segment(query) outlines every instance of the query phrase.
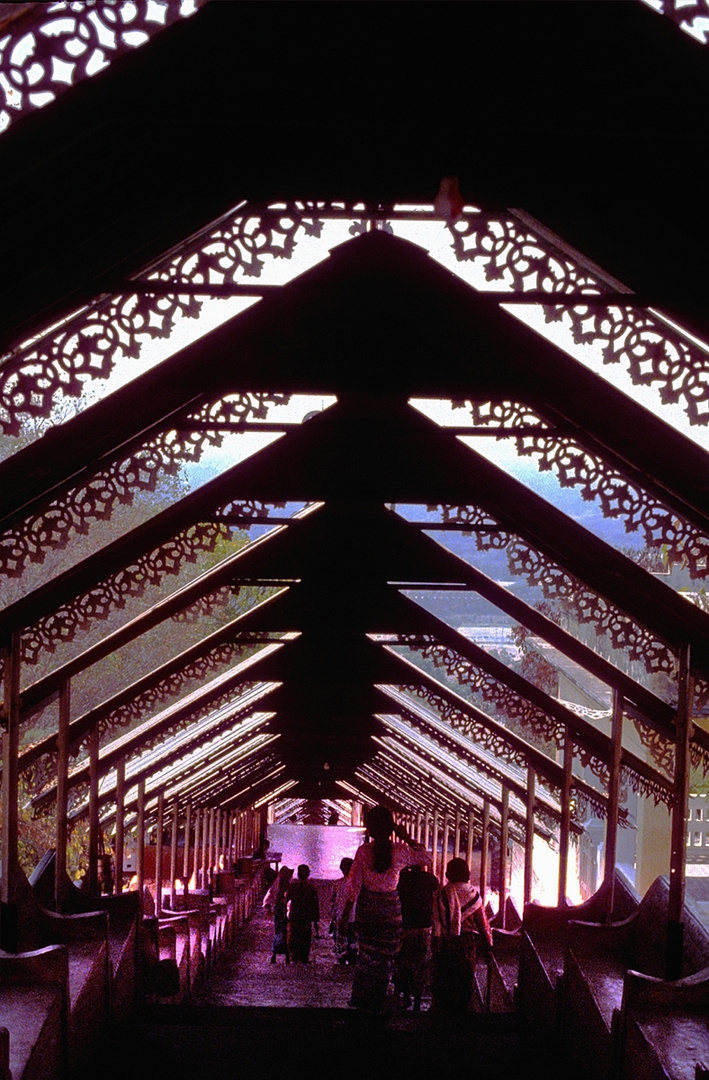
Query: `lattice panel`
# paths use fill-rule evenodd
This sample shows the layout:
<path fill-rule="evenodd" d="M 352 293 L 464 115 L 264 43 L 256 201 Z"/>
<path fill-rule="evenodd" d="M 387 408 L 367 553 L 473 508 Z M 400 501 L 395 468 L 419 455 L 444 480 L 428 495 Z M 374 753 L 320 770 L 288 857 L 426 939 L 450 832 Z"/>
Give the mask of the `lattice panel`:
<path fill-rule="evenodd" d="M 179 696 L 188 693 L 202 683 L 211 674 L 232 662 L 241 653 L 241 645 L 226 642 L 164 679 L 160 683 L 137 696 L 130 702 L 115 710 L 101 722 L 101 735 L 114 735 L 127 726 L 138 722 L 147 718 L 166 702 Z M 239 693 L 243 692 L 243 686 L 239 686 Z"/>
<path fill-rule="evenodd" d="M 517 722 L 537 738 L 555 744 L 558 748 L 563 744 L 564 726 L 491 675 L 447 647 L 439 645 L 428 645 L 420 651 L 423 660 L 431 660 L 435 666 L 444 670 L 449 677 L 478 694 L 509 719 Z"/>
<path fill-rule="evenodd" d="M 671 19 L 685 32 L 701 44 L 705 45 L 709 44 L 709 5 L 706 0 L 643 0 L 650 7 Z"/>
<path fill-rule="evenodd" d="M 481 526 L 482 530 L 474 536 L 479 551 L 507 549 L 509 573 L 525 578 L 530 585 L 539 587 L 547 600 L 562 600 L 578 623 L 593 625 L 597 634 L 607 636 L 614 648 L 626 650 L 629 659 L 641 661 L 650 672 L 662 672 L 672 677 L 676 674 L 676 662 L 673 653 L 649 631 L 637 624 L 617 608 L 590 590 L 581 582 L 533 547 L 514 535 L 503 531 L 487 533 L 491 518 L 478 507 L 461 507 L 444 505 L 427 507 L 431 510 L 441 510 L 443 521 L 469 525 L 472 532 Z M 556 616 L 556 621 L 561 623 L 561 616 Z"/>
<path fill-rule="evenodd" d="M 191 15 L 206 0 L 131 0 L 127 2 L 75 2 L 34 4 L 30 23 L 26 15 L 7 28 L 0 40 L 0 133 L 25 114 L 50 104 L 69 87 L 101 71 L 116 58 L 144 44 L 162 28 Z"/>
<path fill-rule="evenodd" d="M 627 533 L 640 532 L 648 548 L 663 548 L 663 557 L 669 562 L 680 564 L 685 562 L 693 578 L 706 576 L 709 564 L 709 540 L 691 525 L 599 457 L 586 451 L 570 438 L 550 435 L 521 434 L 513 437 L 518 454 L 536 458 L 539 471 L 553 471 L 562 488 L 577 487 L 585 501 L 594 501 L 600 508 L 605 518 L 623 519 Z M 484 403 L 465 401 L 465 406 L 476 426 L 515 427 L 540 423 L 534 413 L 521 404 L 512 402 Z"/>
<path fill-rule="evenodd" d="M 178 317 L 198 318 L 203 306 L 196 297 L 183 295 L 158 296 L 139 293 L 127 296 L 102 296 L 29 345 L 20 347 L 3 359 L 0 374 L 0 424 L 6 433 L 19 435 L 24 417 L 49 418 L 59 397 L 79 398 L 90 379 L 107 379 L 121 355 L 138 360 L 143 341 L 168 338 Z M 191 240 L 189 245 L 169 254 L 147 273 L 146 280 L 189 282 L 191 286 L 234 283 L 244 277 L 259 277 L 267 259 L 292 257 L 298 235 L 319 236 L 322 227 L 317 204 L 300 203 L 276 211 L 258 206 L 231 213 Z M 217 403 L 193 414 L 195 419 L 217 421 L 233 411 L 226 404 L 223 412 Z"/>
<path fill-rule="evenodd" d="M 178 476 L 183 465 L 200 461 L 206 449 L 222 447 L 224 435 L 216 430 L 184 431 L 168 430 L 157 434 L 127 457 L 116 461 L 96 472 L 78 488 L 72 489 L 14 528 L 0 534 L 0 573 L 13 578 L 20 577 L 28 563 L 41 564 L 52 550 L 64 550 L 76 536 L 88 535 L 91 524 L 110 520 L 118 507 L 132 505 L 139 494 L 153 493 L 163 478 Z M 267 414 L 269 406 L 288 402 L 290 395 L 250 393 L 230 395 L 209 408 L 218 410 L 223 422 L 245 422 Z"/>
<path fill-rule="evenodd" d="M 664 404 L 681 402 L 692 424 L 709 424 L 709 355 L 704 350 L 647 310 L 615 305 L 604 309 L 584 304 L 570 309 L 551 305 L 544 308 L 548 322 L 569 318 L 574 340 L 577 344 L 594 344 L 602 349 L 603 363 L 607 365 L 622 364 L 636 385 L 655 385 Z M 483 213 L 465 215 L 449 227 L 458 261 L 478 262 L 483 266 L 487 280 L 513 292 L 545 291 L 552 295 L 586 293 L 597 295 L 614 290 L 597 274 L 591 273 L 574 257 L 512 216 Z"/>
<path fill-rule="evenodd" d="M 62 606 L 25 631 L 22 637 L 22 661 L 30 665 L 36 664 L 42 652 L 55 652 L 58 645 L 72 642 L 77 634 L 88 629 L 94 622 L 107 619 L 112 613 L 123 609 L 128 600 L 141 597 L 149 587 L 159 587 L 166 577 L 178 575 L 186 564 L 195 563 L 201 554 L 212 552 L 219 540 L 227 539 L 229 530 L 223 525 L 207 523 L 192 526 L 116 573 L 70 603 Z M 221 595 L 231 596 L 230 592 Z"/>

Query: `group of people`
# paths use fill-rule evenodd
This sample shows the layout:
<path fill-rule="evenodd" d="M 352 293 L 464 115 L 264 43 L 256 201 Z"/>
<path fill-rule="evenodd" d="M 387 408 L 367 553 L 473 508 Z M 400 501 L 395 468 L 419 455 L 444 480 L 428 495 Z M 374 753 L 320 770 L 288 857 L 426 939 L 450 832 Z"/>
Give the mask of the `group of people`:
<path fill-rule="evenodd" d="M 492 933 L 479 892 L 470 882 L 469 866 L 462 858 L 452 858 L 446 866 L 446 884 L 441 887 L 432 872 L 430 854 L 395 823 L 389 809 L 379 805 L 368 812 L 366 826 L 371 841 L 360 846 L 353 859 L 343 859 L 340 866 L 343 876 L 333 889 L 331 926 L 338 963 L 355 966 L 350 1006 L 376 1014 L 384 1011 L 390 980 L 404 1005 L 420 1009 L 422 995 L 430 978 L 433 1010 L 458 1013 L 470 1010 L 474 996 L 476 952 L 491 953 Z M 297 882 L 291 882 L 292 870 L 283 867 L 263 902 L 273 911 L 275 928 L 272 964 L 281 952 L 288 959 L 308 961 L 312 926 L 318 924 L 317 892 L 308 881 L 309 867 L 299 866 Z"/>
<path fill-rule="evenodd" d="M 319 901 L 317 890 L 309 881 L 310 869 L 306 863 L 297 867 L 297 877 L 293 881 L 293 869 L 285 866 L 281 868 L 264 897 L 263 906 L 272 912 L 274 919 L 274 936 L 271 959 L 272 964 L 276 964 L 278 955 L 284 955 L 286 964 L 292 962 L 308 964 L 311 949 L 313 928 L 319 933 Z"/>

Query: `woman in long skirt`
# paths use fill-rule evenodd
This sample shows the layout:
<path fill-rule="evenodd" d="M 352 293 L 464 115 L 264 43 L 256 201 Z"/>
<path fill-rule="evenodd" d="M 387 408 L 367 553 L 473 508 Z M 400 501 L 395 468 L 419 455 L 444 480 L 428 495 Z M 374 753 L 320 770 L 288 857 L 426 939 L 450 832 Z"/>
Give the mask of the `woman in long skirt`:
<path fill-rule="evenodd" d="M 389 982 L 401 939 L 401 908 L 397 886 L 400 872 L 404 867 L 418 863 L 430 863 L 430 856 L 399 826 L 395 826 L 390 810 L 378 805 L 367 814 L 367 831 L 373 842 L 363 844 L 357 851 L 345 887 L 345 903 L 340 922 L 340 932 L 345 934 L 352 907 L 356 902 L 355 922 L 358 946 L 350 1006 L 377 1013 L 383 1012 Z M 391 841 L 392 831 L 398 837 L 398 841 Z"/>

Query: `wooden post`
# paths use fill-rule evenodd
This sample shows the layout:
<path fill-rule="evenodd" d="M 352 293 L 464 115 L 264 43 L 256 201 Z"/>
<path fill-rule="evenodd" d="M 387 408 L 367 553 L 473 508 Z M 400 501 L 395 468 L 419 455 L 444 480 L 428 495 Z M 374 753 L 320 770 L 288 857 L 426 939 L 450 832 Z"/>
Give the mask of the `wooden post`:
<path fill-rule="evenodd" d="M 19 779 L 18 766 L 20 716 L 21 638 L 20 631 L 14 631 L 4 653 L 5 664 L 4 675 L 2 754 L 3 765 L 1 795 L 0 858 L 2 865 L 2 874 L 0 878 L 0 947 L 9 952 L 16 952 L 18 948 L 19 865 L 18 860 L 18 783 Z"/>
<path fill-rule="evenodd" d="M 116 829 L 115 852 L 115 882 L 114 887 L 116 894 L 121 894 L 123 886 L 124 844 L 125 822 L 125 759 L 121 758 L 118 762 L 116 768 Z"/>
<path fill-rule="evenodd" d="M 459 858 L 460 856 L 461 840 L 461 818 L 460 811 L 456 808 L 455 817 L 455 824 L 454 826 L 455 830 L 454 837 L 454 857 Z"/>
<path fill-rule="evenodd" d="M 137 830 L 136 863 L 137 886 L 139 897 L 139 911 L 143 913 L 143 900 L 145 880 L 145 800 L 146 794 L 145 779 L 140 779 L 138 783 L 137 808 Z"/>
<path fill-rule="evenodd" d="M 434 809 L 432 823 L 432 865 L 433 873 L 437 875 L 442 880 L 439 870 L 438 845 L 438 811 Z"/>
<path fill-rule="evenodd" d="M 177 905 L 176 900 L 177 895 L 176 884 L 176 879 L 178 875 L 178 849 L 179 827 L 179 799 L 175 796 L 173 800 L 172 809 L 171 832 L 170 867 L 170 904 L 171 910 L 175 910 Z"/>
<path fill-rule="evenodd" d="M 423 842 L 426 850 L 431 850 L 431 820 L 429 812 L 427 811 L 424 816 L 424 838 Z"/>
<path fill-rule="evenodd" d="M 530 903 L 532 899 L 534 843 L 535 825 L 535 785 L 536 779 L 534 770 L 530 765 L 527 770 L 527 797 L 526 820 L 524 877 L 524 904 Z"/>
<path fill-rule="evenodd" d="M 190 860 L 191 844 L 191 817 L 192 808 L 191 801 L 187 801 L 185 816 L 184 836 L 183 863 L 182 873 L 185 881 L 189 881 L 191 864 Z"/>
<path fill-rule="evenodd" d="M 98 724 L 94 724 L 89 736 L 89 837 L 88 874 L 89 896 L 94 897 L 99 896 L 98 870 L 99 838 L 99 733 Z"/>
<path fill-rule="evenodd" d="M 558 905 L 561 909 L 566 906 L 566 901 L 569 849 L 570 845 L 571 804 L 571 790 L 573 755 L 573 751 L 570 733 L 566 728 L 563 753 L 563 784 L 561 794 L 561 812 L 559 854 Z"/>
<path fill-rule="evenodd" d="M 215 821 L 215 812 L 213 808 L 204 811 L 207 816 L 207 823 L 205 827 L 205 837 L 207 841 L 206 848 L 206 856 L 204 866 L 204 876 L 203 874 L 204 887 L 211 887 L 213 876 L 214 859 Z"/>
<path fill-rule="evenodd" d="M 619 817 L 620 775 L 622 748 L 623 714 L 623 697 L 616 688 L 613 693 L 612 738 L 612 753 L 609 765 L 609 781 L 604 868 L 604 879 L 607 891 L 606 900 L 606 917 L 611 920 L 615 902 L 615 870 L 617 858 L 617 837 Z"/>
<path fill-rule="evenodd" d="M 499 887 L 499 901 L 501 917 L 502 929 L 506 929 L 507 914 L 508 870 L 509 815 L 509 788 L 503 784 L 502 789 L 500 846 L 499 871 L 500 876 Z"/>
<path fill-rule="evenodd" d="M 691 714 L 692 706 L 691 658 L 689 645 L 679 648 L 678 697 L 675 728 L 676 735 L 674 785 L 671 826 L 671 844 L 667 931 L 666 978 L 672 980 L 681 979 L 684 930 L 685 861 L 686 857 L 686 819 L 689 789 L 689 745 L 692 732 Z"/>
<path fill-rule="evenodd" d="M 480 870 L 480 885 L 479 889 L 483 904 L 485 906 L 487 888 L 489 846 L 490 800 L 485 799 L 483 805 Z"/>
<path fill-rule="evenodd" d="M 54 892 L 55 910 L 60 913 L 63 911 L 67 877 L 68 788 L 69 755 L 70 693 L 70 680 L 64 680 L 60 688 L 58 730 L 57 735 L 57 782 L 55 848 L 55 873 Z"/>
<path fill-rule="evenodd" d="M 470 808 L 468 815 L 468 829 L 467 840 L 466 859 L 468 867 L 472 871 L 474 848 L 474 836 L 475 818 L 474 811 Z"/>
<path fill-rule="evenodd" d="M 155 880 L 154 884 L 155 892 L 155 909 L 158 916 L 162 913 L 162 884 L 163 839 L 164 819 L 164 792 L 160 791 L 157 797 L 157 812 L 156 833 L 155 856 Z"/>
<path fill-rule="evenodd" d="M 442 836 L 441 859 L 441 877 L 443 881 L 448 860 L 449 837 L 450 831 L 450 815 L 447 810 L 443 816 Z"/>
<path fill-rule="evenodd" d="M 194 817 L 195 824 L 194 835 L 194 858 L 193 867 L 194 865 L 193 876 L 196 889 L 201 886 L 200 875 L 200 839 L 201 811 L 195 808 Z"/>

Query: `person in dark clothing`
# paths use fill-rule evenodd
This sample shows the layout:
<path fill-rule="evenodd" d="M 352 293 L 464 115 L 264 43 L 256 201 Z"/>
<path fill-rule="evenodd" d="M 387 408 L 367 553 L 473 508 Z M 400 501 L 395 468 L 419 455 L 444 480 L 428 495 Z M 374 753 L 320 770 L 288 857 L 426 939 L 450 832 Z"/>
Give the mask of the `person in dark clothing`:
<path fill-rule="evenodd" d="M 291 883 L 288 890 L 290 935 L 289 936 L 291 960 L 308 964 L 312 938 L 312 928 L 315 923 L 317 933 L 319 918 L 319 903 L 317 891 L 309 881 L 310 869 L 306 864 L 300 864 L 297 870 L 297 880 Z"/>
<path fill-rule="evenodd" d="M 420 1011 L 421 998 L 428 979 L 430 963 L 430 947 L 433 897 L 439 887 L 438 879 L 422 864 L 403 869 L 399 879 L 398 889 L 402 913 L 402 936 L 400 950 L 395 963 L 394 985 L 397 995 L 401 995 L 406 1008 L 413 1002 L 414 1011 Z"/>

